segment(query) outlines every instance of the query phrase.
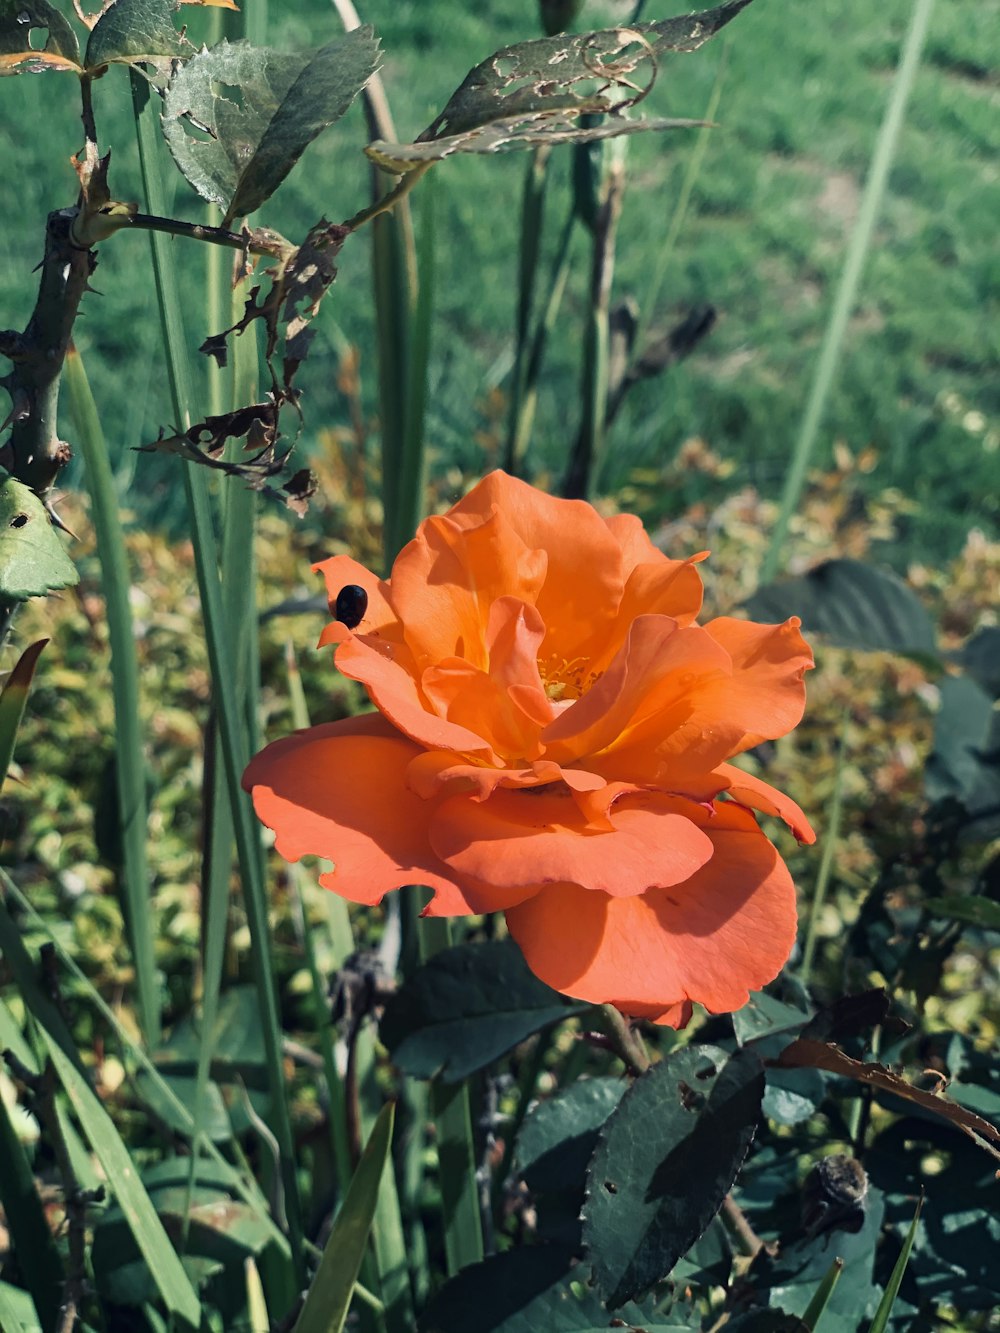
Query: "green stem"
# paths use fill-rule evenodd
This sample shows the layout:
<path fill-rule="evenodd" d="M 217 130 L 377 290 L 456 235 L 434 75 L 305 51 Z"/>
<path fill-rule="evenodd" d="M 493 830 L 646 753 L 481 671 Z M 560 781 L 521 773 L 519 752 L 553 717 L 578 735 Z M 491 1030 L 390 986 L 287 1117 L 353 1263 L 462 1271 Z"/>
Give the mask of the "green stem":
<path fill-rule="evenodd" d="M 154 950 L 154 928 L 151 909 L 151 880 L 147 857 L 146 767 L 140 717 L 139 680 L 130 598 L 131 580 L 114 479 L 97 410 L 80 354 L 71 345 L 66 362 L 68 401 L 84 463 L 99 556 L 110 647 L 112 689 L 115 717 L 115 770 L 122 857 L 122 878 L 126 925 L 136 973 L 140 1023 L 148 1045 L 154 1049 L 160 1041 L 160 1009 Z"/>
<path fill-rule="evenodd" d="M 650 1060 L 641 1039 L 633 1028 L 630 1022 L 620 1011 L 610 1004 L 604 1004 L 599 1007 L 603 1024 L 611 1046 L 633 1076 L 642 1075 L 650 1066 Z"/>
<path fill-rule="evenodd" d="M 468 1082 L 445 1084 L 439 1078 L 434 1080 L 431 1091 L 432 1112 L 437 1128 L 437 1145 L 447 1269 L 450 1276 L 483 1258 L 484 1248 Z M 425 960 L 451 944 L 450 922 L 444 918 L 422 918 L 420 924 L 421 957 Z"/>
<path fill-rule="evenodd" d="M 833 384 L 850 316 L 856 302 L 860 280 L 885 192 L 908 102 L 920 62 L 935 0 L 915 0 L 892 91 L 880 128 L 869 173 L 826 329 L 807 403 L 785 482 L 778 516 L 759 579 L 765 584 L 775 578 L 792 518 L 799 503 Z"/>
<path fill-rule="evenodd" d="M 522 460 L 517 450 L 530 347 L 531 316 L 539 265 L 549 161 L 551 156 L 551 146 L 543 145 L 533 151 L 526 170 L 522 196 L 519 253 L 519 285 L 514 358 L 505 466 L 508 473 L 515 474 Z"/>
<path fill-rule="evenodd" d="M 819 919 L 831 876 L 839 837 L 843 802 L 843 781 L 846 769 L 845 761 L 848 714 L 845 709 L 841 722 L 836 759 L 833 790 L 830 802 L 822 855 L 808 916 L 800 972 L 801 981 L 805 987 L 809 984 L 816 948 Z"/>
<path fill-rule="evenodd" d="M 286 1095 L 280 1024 L 270 953 L 266 895 L 260 872 L 259 838 L 240 780 L 249 757 L 237 705 L 231 687 L 237 667 L 230 654 L 220 586 L 218 554 L 206 478 L 201 468 L 186 463 L 182 470 L 206 634 L 206 640 L 249 927 L 256 985 L 261 1006 L 261 1023 L 272 1101 L 273 1127 L 279 1148 L 291 1247 L 298 1282 L 305 1282 L 303 1235 L 294 1148 Z M 151 232 L 153 263 L 162 321 L 169 385 L 177 424 L 182 430 L 190 424 L 192 403 L 178 288 L 163 235 Z M 147 198 L 154 208 L 163 194 L 156 155 L 160 148 L 147 86 L 139 76 L 131 76 L 141 163 Z"/>

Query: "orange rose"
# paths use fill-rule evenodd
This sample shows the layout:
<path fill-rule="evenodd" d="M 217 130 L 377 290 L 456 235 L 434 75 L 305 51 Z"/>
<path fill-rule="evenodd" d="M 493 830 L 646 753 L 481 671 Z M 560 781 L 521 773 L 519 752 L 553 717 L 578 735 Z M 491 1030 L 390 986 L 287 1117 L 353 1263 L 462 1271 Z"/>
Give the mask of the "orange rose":
<path fill-rule="evenodd" d="M 321 563 L 333 608 L 343 588 L 358 584 L 368 594 L 367 610 L 355 629 L 334 620 L 319 641 L 335 645 L 338 669 L 363 684 L 379 712 L 305 730 L 266 747 L 243 777 L 260 818 L 277 833 L 277 850 L 290 861 L 311 853 L 336 863 L 319 881 L 351 901 L 375 905 L 387 891 L 418 883 L 434 890 L 429 916 L 502 911 L 531 968 L 552 987 L 581 1000 L 612 1003 L 627 1014 L 681 1026 L 696 1000 L 717 1013 L 736 1009 L 781 969 L 795 938 L 795 892 L 788 870 L 750 811 L 780 816 L 804 842 L 815 837 L 799 808 L 783 794 L 727 762 L 732 756 L 793 729 L 804 711 L 803 673 L 813 664 L 796 619 L 771 627 L 725 617 L 696 625 L 703 595 L 696 557 L 677 562 L 656 549 L 632 515 L 604 519 L 587 503 L 553 498 L 496 471 L 443 516 L 427 518 L 383 582 L 346 556 Z"/>

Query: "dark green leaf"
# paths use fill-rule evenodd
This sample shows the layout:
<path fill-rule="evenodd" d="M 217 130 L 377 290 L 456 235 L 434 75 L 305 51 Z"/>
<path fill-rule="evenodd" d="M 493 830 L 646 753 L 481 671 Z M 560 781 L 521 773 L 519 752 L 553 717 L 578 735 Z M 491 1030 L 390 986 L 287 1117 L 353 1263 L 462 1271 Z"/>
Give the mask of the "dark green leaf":
<path fill-rule="evenodd" d="M 754 619 L 769 622 L 780 622 L 795 614 L 801 618 L 806 632 L 821 633 L 837 646 L 875 651 L 884 651 L 928 657 L 935 653 L 935 636 L 932 622 L 916 594 L 894 574 L 846 557 L 824 562 L 803 577 L 774 584 L 760 589 L 747 601 L 747 610 Z"/>
<path fill-rule="evenodd" d="M 226 213 L 225 224 L 256 209 L 272 195 L 312 140 L 344 113 L 378 67 L 380 50 L 370 27 L 361 27 L 313 51 L 285 54 L 243 43 L 222 43 L 197 55 L 177 70 L 167 89 L 162 121 L 164 134 L 179 169 L 202 196 L 218 204 Z"/>
<path fill-rule="evenodd" d="M 636 90 L 637 70 L 643 70 L 647 90 L 651 85 L 659 58 L 668 53 L 694 51 L 743 10 L 750 0 L 729 0 L 716 8 L 677 18 L 573 36 L 556 36 L 506 47 L 472 70 L 433 123 L 411 144 L 375 142 L 366 150 L 372 159 L 390 171 L 407 172 L 419 163 L 439 160 L 455 152 L 491 152 L 503 147 L 529 146 L 563 141 L 584 142 L 647 130 L 689 127 L 702 122 L 670 120 L 630 121 L 621 113 L 645 94 Z M 576 121 L 581 114 L 609 113 L 609 120 L 583 129 Z"/>
<path fill-rule="evenodd" d="M 441 951 L 415 972 L 388 1004 L 380 1026 L 380 1035 L 400 1069 L 414 1077 L 429 1078 L 439 1073 L 446 1082 L 457 1082 L 488 1065 L 529 1036 L 551 1024 L 587 1011 L 591 1006 L 570 1003 L 531 974 L 519 950 L 510 940 L 458 946 Z"/>
<path fill-rule="evenodd" d="M 749 1001 L 731 1016 L 737 1041 L 741 1045 L 772 1033 L 797 1030 L 810 1019 L 810 1014 L 797 1006 L 788 1004 L 764 992 L 751 992 Z"/>
<path fill-rule="evenodd" d="M 767 1068 L 767 1085 L 763 1101 L 763 1110 L 768 1119 L 777 1124 L 791 1126 L 807 1120 L 816 1114 L 826 1095 L 826 1080 L 819 1070 L 787 1070 Z"/>
<path fill-rule="evenodd" d="M 635 1081 L 605 1125 L 588 1172 L 588 1197 L 584 1210 L 584 1239 L 593 1265 L 595 1281 L 613 1309 L 667 1275 L 709 1225 L 731 1187 L 756 1129 L 765 1085 L 763 1067 L 752 1049 L 744 1048 L 728 1059 L 714 1047 L 691 1047 L 672 1054 Z"/>
<path fill-rule="evenodd" d="M 923 906 L 935 916 L 966 923 L 981 929 L 1000 930 L 1000 902 L 977 895 L 957 895 L 928 899 Z"/>
<path fill-rule="evenodd" d="M 598 1131 L 618 1104 L 626 1088 L 625 1082 L 617 1078 L 581 1079 L 537 1105 L 526 1118 L 517 1141 L 514 1169 L 522 1176 L 533 1192 L 558 1190 L 579 1184 L 582 1189 L 586 1168 L 596 1144 Z"/>
<path fill-rule="evenodd" d="M 0 76 L 25 72 L 33 73 L 48 70 L 80 69 L 79 47 L 74 30 L 62 13 L 46 0 L 0 0 Z M 40 49 L 33 49 L 31 33 L 46 32 L 46 39 Z"/>
<path fill-rule="evenodd" d="M 511 1250 L 463 1270 L 444 1286 L 425 1311 L 420 1321 L 420 1333 L 542 1333 L 581 1333 L 592 1328 L 608 1329 L 608 1312 L 589 1290 L 577 1296 L 566 1279 L 575 1255 L 572 1247 L 541 1245 Z"/>
<path fill-rule="evenodd" d="M 1000 697 L 1000 626 L 987 625 L 979 629 L 953 656 L 980 686 L 995 699 Z"/>
<path fill-rule="evenodd" d="M 49 591 L 75 585 L 80 577 L 65 551 L 41 500 L 29 487 L 7 476 L 0 484 L 0 598 L 20 601 L 43 595 Z"/>
<path fill-rule="evenodd" d="M 179 6 L 171 0 L 116 0 L 102 15 L 92 30 L 85 53 L 85 66 L 92 70 L 111 63 L 140 64 L 160 64 L 174 58 L 192 56 L 195 50 L 174 25 L 173 16 Z"/>
<path fill-rule="evenodd" d="M 1000 803 L 1000 718 L 991 696 L 969 676 L 944 678 L 940 684 L 940 708 L 935 722 L 934 747 L 925 770 L 926 792 L 931 801 L 940 801 L 950 797 L 959 801 L 973 817 L 985 816 L 976 826 L 977 836 L 989 837 L 998 824 L 996 810 Z"/>
<path fill-rule="evenodd" d="M 682 1287 L 692 1284 L 703 1286 L 727 1286 L 732 1270 L 733 1253 L 726 1228 L 720 1218 L 715 1217 L 705 1232 L 674 1266 L 671 1275 L 672 1281 Z"/>
<path fill-rule="evenodd" d="M 726 1333 L 810 1333 L 809 1327 L 798 1317 L 779 1310 L 755 1310 L 735 1317 L 726 1324 Z M 828 1333 L 824 1326 L 823 1333 Z"/>

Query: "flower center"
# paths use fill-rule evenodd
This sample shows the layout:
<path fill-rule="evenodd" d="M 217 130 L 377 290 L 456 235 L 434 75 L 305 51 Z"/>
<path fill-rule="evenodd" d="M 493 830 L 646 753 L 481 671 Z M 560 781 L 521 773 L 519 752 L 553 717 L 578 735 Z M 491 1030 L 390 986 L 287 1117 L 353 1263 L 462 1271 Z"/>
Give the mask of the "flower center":
<path fill-rule="evenodd" d="M 590 690 L 603 673 L 589 670 L 589 659 L 581 656 L 571 659 L 555 656 L 539 661 L 538 665 L 545 692 L 551 702 L 567 704 L 581 697 Z"/>

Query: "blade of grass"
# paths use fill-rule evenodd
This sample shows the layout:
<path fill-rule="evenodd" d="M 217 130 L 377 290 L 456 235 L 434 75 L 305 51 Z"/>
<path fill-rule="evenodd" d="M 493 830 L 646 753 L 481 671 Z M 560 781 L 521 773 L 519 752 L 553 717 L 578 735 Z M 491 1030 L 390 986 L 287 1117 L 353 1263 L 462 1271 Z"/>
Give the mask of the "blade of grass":
<path fill-rule="evenodd" d="M 293 1333 L 342 1333 L 375 1215 L 379 1186 L 390 1154 L 395 1106 L 390 1102 L 383 1109 L 375 1123 L 327 1242 L 317 1271 Z"/>
<path fill-rule="evenodd" d="M 834 1259 L 812 1297 L 806 1310 L 802 1316 L 803 1323 L 814 1333 L 818 1323 L 831 1298 L 833 1292 L 841 1276 L 844 1266 L 844 1260 L 838 1257 Z"/>
<path fill-rule="evenodd" d="M 11 1289 L 6 1283 L 0 1282 L 0 1333 L 27 1333 L 25 1326 L 21 1321 L 9 1293 Z M 47 1333 L 50 1326 L 43 1324 L 39 1319 L 39 1325 Z"/>
<path fill-rule="evenodd" d="M 916 1236 L 923 1203 L 923 1195 L 918 1202 L 912 1222 L 900 1253 L 878 1307 L 868 1333 L 884 1333 L 888 1325 L 892 1309 L 899 1292 Z"/>
<path fill-rule="evenodd" d="M 437 1129 L 436 1137 L 447 1268 L 450 1277 L 466 1266 L 480 1261 L 484 1256 L 483 1237 L 468 1081 L 445 1085 L 439 1078 L 433 1081 L 431 1089 L 432 1112 Z M 450 922 L 445 918 L 425 918 L 420 921 L 421 956 L 424 961 L 451 944 Z"/>
<path fill-rule="evenodd" d="M 57 1040 L 40 1024 L 41 1036 L 60 1082 L 65 1090 L 83 1131 L 101 1165 L 110 1186 L 149 1269 L 150 1274 L 169 1312 L 196 1329 L 201 1324 L 201 1304 L 141 1182 L 136 1168 L 111 1118 L 79 1070 L 65 1054 Z"/>
<path fill-rule="evenodd" d="M 271 1325 L 266 1303 L 265 1295 L 258 1268 L 252 1256 L 247 1256 L 244 1266 L 247 1301 L 247 1310 L 250 1333 L 270 1333 Z"/>
<path fill-rule="evenodd" d="M 838 845 L 842 813 L 844 778 L 846 770 L 846 738 L 849 718 L 846 709 L 841 721 L 835 765 L 834 784 L 828 808 L 827 828 L 823 840 L 823 850 L 811 902 L 809 906 L 800 972 L 801 984 L 808 986 L 815 954 L 819 919 L 833 869 L 834 859 Z"/>
<path fill-rule="evenodd" d="M 235 664 L 230 654 L 219 577 L 219 563 L 206 477 L 200 467 L 186 463 L 182 468 L 217 714 L 250 936 L 256 985 L 261 1007 L 261 1023 L 272 1102 L 273 1127 L 280 1149 L 285 1202 L 293 1260 L 298 1281 L 304 1281 L 303 1233 L 294 1148 L 286 1094 L 279 1016 L 270 954 L 267 903 L 261 868 L 258 830 L 239 782 L 249 756 L 236 702 L 231 691 Z M 171 395 L 178 425 L 185 428 L 191 420 L 191 398 L 179 293 L 164 235 L 151 231 L 150 236 Z M 144 79 L 131 76 L 147 208 L 157 213 L 162 199 L 158 154 L 162 151 L 155 122 L 156 116 Z"/>
<path fill-rule="evenodd" d="M 514 362 L 512 367 L 510 407 L 504 469 L 515 476 L 523 460 L 516 447 L 522 432 L 520 427 L 530 352 L 532 312 L 534 306 L 543 231 L 544 211 L 551 147 L 544 144 L 533 151 L 527 166 L 522 193 L 518 261 L 518 300 L 516 317 Z"/>
<path fill-rule="evenodd" d="M 160 1008 L 154 949 L 155 925 L 151 908 L 151 879 L 147 857 L 148 810 L 146 800 L 146 767 L 141 724 L 138 665 L 130 599 L 131 581 L 123 528 L 119 515 L 117 490 L 101 423 L 80 352 L 70 346 L 63 372 L 69 409 L 83 459 L 100 564 L 108 628 L 115 721 L 115 769 L 121 833 L 123 908 L 136 975 L 140 1026 L 151 1049 L 160 1043 Z"/>
<path fill-rule="evenodd" d="M 825 332 L 806 406 L 786 476 L 778 515 L 760 576 L 762 584 L 771 581 L 777 572 L 791 520 L 797 510 L 837 370 L 849 318 L 854 308 L 862 274 L 893 163 L 909 99 L 917 74 L 935 0 L 915 0 L 890 96 L 879 131 L 867 179 Z"/>
<path fill-rule="evenodd" d="M 570 245 L 576 220 L 576 209 L 571 204 L 561 233 L 551 269 L 545 304 L 532 335 L 512 447 L 516 466 L 521 467 L 529 445 L 537 407 L 540 377 L 548 340 L 556 324 L 570 270 Z"/>

